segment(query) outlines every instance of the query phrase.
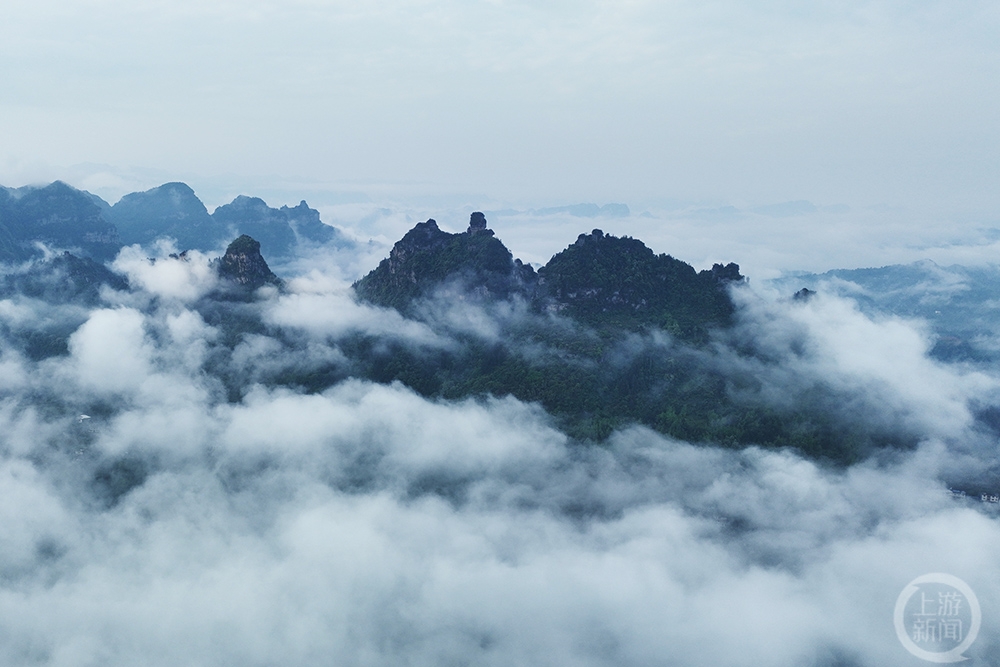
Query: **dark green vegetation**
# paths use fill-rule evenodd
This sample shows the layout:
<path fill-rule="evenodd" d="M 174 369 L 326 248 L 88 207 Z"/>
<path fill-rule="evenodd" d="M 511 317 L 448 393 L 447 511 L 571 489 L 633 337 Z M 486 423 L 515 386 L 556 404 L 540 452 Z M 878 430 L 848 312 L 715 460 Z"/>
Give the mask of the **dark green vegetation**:
<path fill-rule="evenodd" d="M 736 264 L 715 265 L 712 270 L 697 272 L 689 265 L 668 255 L 656 255 L 640 241 L 628 237 L 618 238 L 595 230 L 589 235 L 581 235 L 576 242 L 555 256 L 539 272 L 542 288 L 541 297 L 548 307 L 557 309 L 577 320 L 597 329 L 620 330 L 660 329 L 686 340 L 707 340 L 708 329 L 729 325 L 734 309 L 725 286 L 743 281 Z"/>
<path fill-rule="evenodd" d="M 473 214 L 469 229 L 461 235 L 442 232 L 433 220 L 419 224 L 397 243 L 387 259 L 354 286 L 360 299 L 398 309 L 459 340 L 459 347 L 430 352 L 361 335 L 340 345 L 354 365 L 353 373 L 381 382 L 400 381 L 425 395 L 452 398 L 487 395 L 512 395 L 522 400 L 539 402 L 575 437 L 598 440 L 628 423 L 640 423 L 680 439 L 737 446 L 752 444 L 795 448 L 811 456 L 845 462 L 860 459 L 881 446 L 911 444 L 895 429 L 872 428 L 840 407 L 850 402 L 823 387 L 814 387 L 790 408 L 777 408 L 761 398 L 761 380 L 749 369 L 753 364 L 733 362 L 734 346 L 728 345 L 736 310 L 728 292 L 745 281 L 735 263 L 700 272 L 668 255 L 657 255 L 638 240 L 605 235 L 599 230 L 583 236 L 536 272 L 518 262 L 486 226 L 481 214 Z M 436 315 L 442 308 L 481 309 L 498 328 L 493 337 L 448 329 Z M 311 390 L 321 390 L 332 378 L 321 373 L 303 383 Z"/>
<path fill-rule="evenodd" d="M 801 395 L 793 408 L 774 407 L 760 397 L 760 381 L 751 373 L 724 367 L 710 352 L 651 338 L 625 336 L 615 341 L 597 341 L 582 332 L 566 331 L 560 340 L 554 331 L 504 329 L 502 341 L 487 342 L 471 337 L 461 339 L 462 345 L 456 350 L 426 351 L 360 334 L 340 342 L 340 348 L 351 362 L 349 372 L 331 364 L 328 368 L 282 379 L 310 391 L 319 391 L 351 374 L 382 382 L 400 381 L 425 396 L 459 399 L 471 396 L 507 395 L 542 404 L 564 431 L 579 439 L 601 441 L 617 428 L 638 423 L 683 440 L 737 447 L 749 445 L 795 448 L 810 457 L 844 463 L 856 461 L 885 446 L 904 447 L 914 444 L 909 435 L 895 429 L 874 427 L 844 410 L 845 399 L 827 388 L 813 387 L 811 395 Z"/>
<path fill-rule="evenodd" d="M 516 295 L 531 295 L 538 281 L 533 269 L 514 259 L 509 251 L 486 226 L 486 220 L 482 213 L 473 213 L 467 232 L 459 234 L 451 234 L 440 230 L 433 219 L 418 224 L 394 245 L 389 257 L 381 262 L 378 267 L 353 285 L 360 299 L 409 314 L 418 299 L 428 297 L 447 283 L 480 299 L 504 299 Z"/>
<path fill-rule="evenodd" d="M 214 264 L 219 287 L 189 306 L 217 331 L 204 367 L 235 402 L 255 383 L 317 393 L 349 377 L 405 384 L 424 396 L 451 399 L 507 395 L 542 405 L 566 432 L 579 439 L 600 441 L 617 428 L 638 423 L 680 439 L 733 446 L 793 447 L 812 457 L 850 463 L 880 448 L 913 444 L 904 427 L 859 416 L 850 397 L 819 384 L 794 387 L 794 399 L 776 403 L 771 378 L 782 377 L 781 362 L 757 351 L 739 328 L 739 314 L 729 294 L 745 281 L 735 263 L 700 271 L 668 255 L 655 253 L 638 240 L 593 232 L 581 236 L 537 271 L 517 260 L 488 227 L 484 215 L 475 212 L 465 233 L 443 232 L 432 219 L 414 226 L 393 248 L 389 256 L 354 286 L 359 300 L 391 308 L 428 327 L 442 344 L 416 343 L 405 336 L 354 329 L 318 344 L 301 330 L 268 324 L 268 302 L 256 290 L 265 285 L 283 285 L 264 260 L 266 248 L 249 234 L 240 235 Z M 217 243 L 221 229 L 244 225 L 270 235 L 271 244 L 289 251 L 325 239 L 336 247 L 338 237 L 315 227 L 319 217 L 303 203 L 294 208 L 271 209 L 259 199 L 243 197 L 209 215 L 185 185 L 171 184 L 121 200 L 118 216 L 133 210 L 128 233 L 148 238 L 161 228 L 187 235 L 184 220 L 193 221 L 192 241 Z M 27 298 L 50 304 L 73 304 L 60 315 L 1 331 L 3 338 L 34 360 L 68 353 L 69 335 L 87 319 L 87 308 L 100 304 L 101 289 L 127 290 L 125 280 L 91 258 L 80 243 L 81 257 L 66 253 L 32 261 L 10 270 L 0 283 L 4 298 Z M 4 203 L 0 240 L 18 253 L 26 248 L 17 231 L 49 229 L 50 239 L 72 239 L 73 224 L 106 231 L 107 205 L 67 186 L 55 184 L 49 188 L 0 193 Z M 252 363 L 234 362 L 254 346 L 268 352 Z M 57 202 L 62 213 L 52 216 L 31 201 Z M 113 497 L 119 475 L 109 473 L 108 496 Z"/>

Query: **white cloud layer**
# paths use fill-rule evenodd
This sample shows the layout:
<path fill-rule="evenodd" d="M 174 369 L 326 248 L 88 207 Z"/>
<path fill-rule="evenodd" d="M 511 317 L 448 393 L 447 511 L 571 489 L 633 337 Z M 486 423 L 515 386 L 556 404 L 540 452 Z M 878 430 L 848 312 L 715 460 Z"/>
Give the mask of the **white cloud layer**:
<path fill-rule="evenodd" d="M 1000 527 L 990 506 L 951 498 L 945 487 L 996 469 L 995 438 L 972 427 L 968 403 L 993 391 L 996 378 L 927 360 L 924 333 L 905 320 L 870 320 L 842 300 L 819 298 L 797 305 L 744 299 L 740 327 L 771 363 L 756 370 L 779 402 L 801 384 L 826 383 L 851 400 L 857 419 L 901 420 L 920 437 L 917 449 L 839 469 L 818 465 L 789 452 L 720 449 L 673 441 L 642 428 L 628 428 L 593 446 L 570 441 L 540 408 L 510 399 L 428 401 L 402 386 L 347 380 L 315 394 L 257 384 L 228 399 L 219 378 L 270 363 L 344 363 L 337 343 L 357 331 L 424 343 L 425 327 L 350 302 L 335 282 L 314 278 L 295 292 L 246 306 L 263 310 L 271 325 L 302 333 L 309 342 L 294 350 L 267 329 L 247 337 L 225 356 L 219 330 L 163 287 L 175 280 L 137 282 L 136 307 L 97 307 L 71 337 L 68 355 L 37 362 L 5 351 L 0 423 L 0 662 L 9 665 L 442 665 L 911 665 L 891 626 L 895 598 L 909 580 L 926 572 L 947 571 L 970 583 L 984 607 L 983 629 L 969 656 L 986 665 L 1000 644 L 999 585 L 994 574 Z M 720 351 L 717 363 L 736 363 Z M 457 314 L 445 312 L 447 331 Z"/>

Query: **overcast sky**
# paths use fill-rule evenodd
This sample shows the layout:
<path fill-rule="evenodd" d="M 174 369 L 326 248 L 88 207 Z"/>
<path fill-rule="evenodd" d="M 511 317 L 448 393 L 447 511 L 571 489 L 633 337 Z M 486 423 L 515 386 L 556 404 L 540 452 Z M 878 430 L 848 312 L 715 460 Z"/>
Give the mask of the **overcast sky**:
<path fill-rule="evenodd" d="M 6 0 L 0 30 L 0 184 L 15 185 L 61 178 L 103 193 L 121 193 L 175 179 L 247 190 L 275 184 L 349 191 L 418 194 L 481 193 L 498 200 L 539 203 L 709 199 L 748 205 L 803 199 L 822 205 L 901 205 L 992 214 L 1000 208 L 998 103 L 1000 11 L 992 1 L 842 2 L 619 1 L 393 0 L 377 3 L 325 0 L 185 0 L 130 2 L 123 0 Z"/>

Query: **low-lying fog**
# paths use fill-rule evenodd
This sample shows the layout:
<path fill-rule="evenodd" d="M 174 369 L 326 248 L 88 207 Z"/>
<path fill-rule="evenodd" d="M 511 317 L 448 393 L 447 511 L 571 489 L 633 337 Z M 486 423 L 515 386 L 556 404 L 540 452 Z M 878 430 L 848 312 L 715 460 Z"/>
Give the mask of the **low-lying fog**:
<path fill-rule="evenodd" d="M 154 265 L 137 248 L 123 251 L 114 265 L 132 281 L 129 293 L 106 290 L 96 307 L 46 304 L 20 295 L 0 301 L 0 663 L 12 665 L 756 665 L 913 665 L 892 629 L 895 600 L 907 582 L 928 571 L 954 574 L 972 586 L 983 608 L 982 630 L 967 655 L 986 665 L 1000 652 L 999 506 L 951 496 L 949 486 L 999 487 L 996 434 L 974 417 L 997 398 L 1000 375 L 988 369 L 930 359 L 931 333 L 921 322 L 862 314 L 852 302 L 827 294 L 799 303 L 750 289 L 739 293 L 739 331 L 771 360 L 758 369 L 773 402 L 791 401 L 811 386 L 835 387 L 853 416 L 917 434 L 915 450 L 890 452 L 847 468 L 819 465 L 788 451 L 729 450 L 671 440 L 641 427 L 624 428 L 598 444 L 573 442 L 540 407 L 509 399 L 430 401 L 401 386 L 347 380 L 311 396 L 266 382 L 282 369 L 340 363 L 339 339 L 359 330 L 421 348 L 447 348 L 456 327 L 490 336 L 492 310 L 444 308 L 440 321 L 416 321 L 354 302 L 348 290 L 358 258 L 316 258 L 299 266 L 286 294 L 269 293 L 246 307 L 268 327 L 232 345 L 193 308 L 215 281 L 205 255 L 169 260 L 165 247 Z M 67 354 L 34 361 L 18 347 L 22 332 L 60 326 L 73 330 Z M 222 377 L 244 379 L 242 396 L 229 396 Z"/>

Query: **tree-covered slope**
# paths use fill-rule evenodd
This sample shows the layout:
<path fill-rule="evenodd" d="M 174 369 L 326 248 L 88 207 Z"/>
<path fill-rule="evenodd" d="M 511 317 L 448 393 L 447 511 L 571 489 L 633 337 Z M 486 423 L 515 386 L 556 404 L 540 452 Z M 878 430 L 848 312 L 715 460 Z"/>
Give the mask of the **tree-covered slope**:
<path fill-rule="evenodd" d="M 28 187 L 13 189 L 0 188 L 0 261 L 21 261 L 40 254 L 37 248 L 38 243 L 103 260 L 112 258 L 121 246 L 118 229 L 104 217 L 104 212 L 94 195 L 75 189 L 59 180 L 43 187 Z"/>
<path fill-rule="evenodd" d="M 117 226 L 124 244 L 148 244 L 161 237 L 170 237 L 175 239 L 180 250 L 192 249 L 210 251 L 218 249 L 229 236 L 229 231 L 226 225 L 212 218 L 203 204 L 190 187 L 184 183 L 172 182 L 146 191 L 128 194 L 116 203 L 107 214 L 110 220 Z"/>
<path fill-rule="evenodd" d="M 704 339 L 709 328 L 728 326 L 734 307 L 726 290 L 729 283 L 743 281 L 736 264 L 716 265 L 711 269 L 698 272 L 688 264 L 665 254 L 657 255 L 640 241 L 629 237 L 617 237 L 595 230 L 589 235 L 581 234 L 575 243 L 556 255 L 538 271 L 543 295 L 562 312 L 593 327 L 625 329 L 658 328 L 687 339 Z"/>
<path fill-rule="evenodd" d="M 791 447 L 815 457 L 843 461 L 858 460 L 881 446 L 909 444 L 895 432 L 869 428 L 836 407 L 843 402 L 831 388 L 815 387 L 785 407 L 766 401 L 755 370 L 767 359 L 742 362 L 721 359 L 707 343 L 715 330 L 717 343 L 736 354 L 725 338 L 734 335 L 735 308 L 729 289 L 745 281 L 734 263 L 699 272 L 681 260 L 655 253 L 635 238 L 607 236 L 598 230 L 583 236 L 555 257 L 528 280 L 514 278 L 522 268 L 485 226 L 485 220 L 475 214 L 469 230 L 461 235 L 442 232 L 432 220 L 416 225 L 395 245 L 389 258 L 354 286 L 360 299 L 406 312 L 458 344 L 439 350 L 418 349 L 364 334 L 342 340 L 338 348 L 351 361 L 351 374 L 381 382 L 400 381 L 424 395 L 458 399 L 474 396 L 509 396 L 541 404 L 569 434 L 586 439 L 602 439 L 615 429 L 635 422 L 680 439 L 737 446 Z M 446 305 L 492 321 L 492 334 L 452 328 Z M 303 382 L 307 388 L 321 390 L 335 379 L 319 372 Z M 435 307 L 422 309 L 416 306 L 431 296 Z M 435 292 L 453 282 L 465 289 Z"/>
<path fill-rule="evenodd" d="M 533 269 L 517 260 L 487 226 L 483 213 L 472 213 L 467 232 L 455 234 L 442 231 L 433 219 L 418 224 L 394 245 L 388 258 L 353 286 L 360 299 L 408 313 L 417 299 L 429 296 L 437 289 L 449 283 L 457 282 L 472 295 L 484 298 L 507 298 L 515 294 L 529 295 L 538 280 Z"/>
<path fill-rule="evenodd" d="M 318 211 L 309 207 L 305 201 L 294 207 L 273 208 L 260 198 L 240 195 L 229 204 L 218 207 L 212 214 L 213 219 L 229 228 L 232 233 L 249 235 L 260 242 L 264 253 L 272 259 L 288 260 L 304 249 L 313 246 L 348 247 L 354 244 L 338 230 L 322 222 Z"/>
<path fill-rule="evenodd" d="M 726 288 L 732 283 L 744 281 L 736 264 L 720 265 L 701 272 L 669 255 L 657 254 L 636 239 L 606 235 L 599 230 L 580 237 L 537 272 L 513 258 L 509 250 L 494 236 L 481 212 L 472 214 L 468 231 L 454 235 L 440 230 L 433 219 L 416 225 L 393 248 L 388 258 L 353 286 L 360 299 L 409 313 L 415 302 L 456 281 L 472 296 L 504 299 L 515 295 L 530 303 L 537 311 L 558 312 L 594 329 L 615 331 L 660 329 L 688 340 L 705 340 L 710 328 L 728 326 L 734 308 Z"/>

